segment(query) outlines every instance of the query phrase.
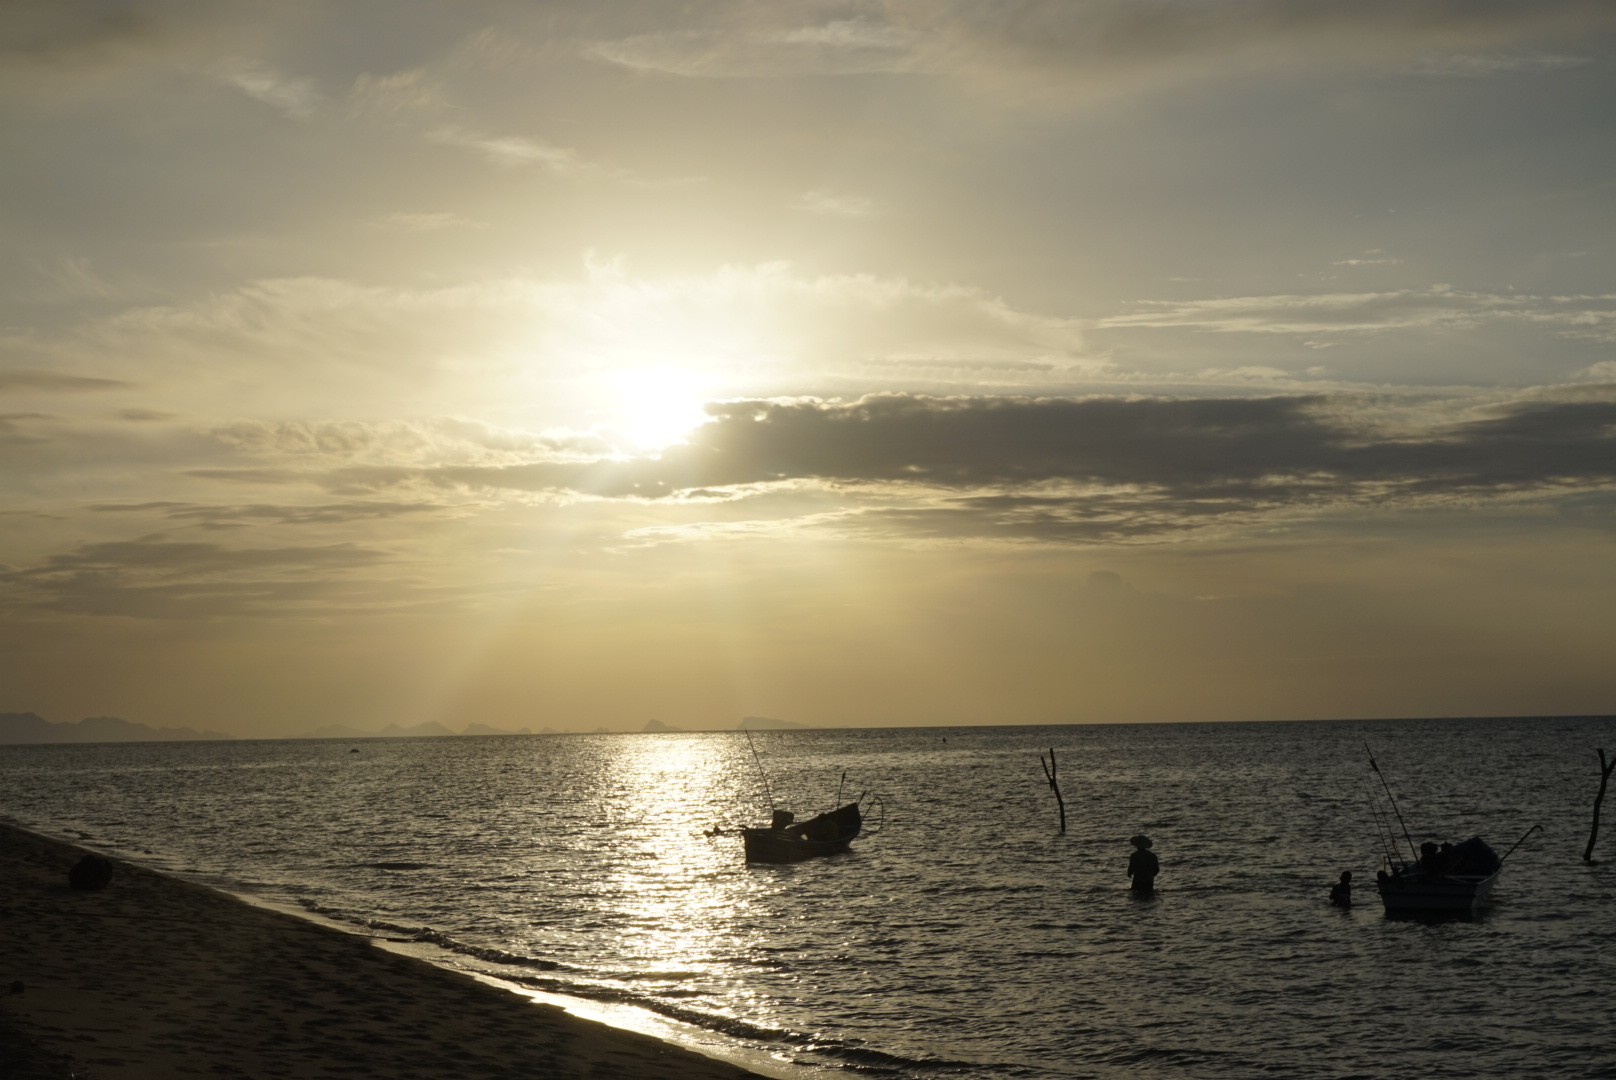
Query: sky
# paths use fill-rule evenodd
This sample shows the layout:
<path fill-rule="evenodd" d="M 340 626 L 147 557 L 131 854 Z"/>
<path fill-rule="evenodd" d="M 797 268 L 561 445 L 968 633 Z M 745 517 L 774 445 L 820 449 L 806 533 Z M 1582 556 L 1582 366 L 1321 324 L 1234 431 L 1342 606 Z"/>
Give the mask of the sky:
<path fill-rule="evenodd" d="M 1616 713 L 1616 72 L 1616 7 L 1604 0 L 919 0 L 720 2 L 10 0 L 0 11 L 0 705 L 62 721 L 98 714 L 268 738 L 335 723 L 632 730 L 733 728 L 748 714 L 822 727 Z"/>

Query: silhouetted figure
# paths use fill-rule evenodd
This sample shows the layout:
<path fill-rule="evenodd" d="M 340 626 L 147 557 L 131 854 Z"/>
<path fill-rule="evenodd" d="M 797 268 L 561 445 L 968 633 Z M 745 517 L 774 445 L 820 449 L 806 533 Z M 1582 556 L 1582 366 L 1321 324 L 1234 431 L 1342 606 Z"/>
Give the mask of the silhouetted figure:
<path fill-rule="evenodd" d="M 1436 843 L 1430 841 L 1420 844 L 1420 856 L 1418 861 L 1421 869 L 1429 873 L 1439 873 L 1439 849 Z"/>
<path fill-rule="evenodd" d="M 110 861 L 102 857 L 86 854 L 68 872 L 70 887 L 76 890 L 95 891 L 103 888 L 110 883 L 113 873 L 113 867 Z"/>
<path fill-rule="evenodd" d="M 1343 871 L 1337 884 L 1332 887 L 1329 895 L 1331 903 L 1335 906 L 1348 909 L 1352 906 L 1351 887 L 1352 872 L 1348 871 Z"/>
<path fill-rule="evenodd" d="M 1154 881 L 1159 871 L 1159 861 L 1156 855 L 1148 849 L 1154 845 L 1150 838 L 1142 834 L 1137 834 L 1128 841 L 1136 848 L 1129 858 L 1128 874 L 1132 881 L 1131 890 L 1139 894 L 1151 894 L 1154 890 Z"/>

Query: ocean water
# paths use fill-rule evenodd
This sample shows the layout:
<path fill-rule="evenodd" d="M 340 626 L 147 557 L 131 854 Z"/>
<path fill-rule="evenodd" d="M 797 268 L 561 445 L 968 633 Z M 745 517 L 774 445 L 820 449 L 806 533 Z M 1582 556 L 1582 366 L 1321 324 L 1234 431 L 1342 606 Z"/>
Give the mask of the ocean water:
<path fill-rule="evenodd" d="M 417 943 L 416 951 L 548 993 L 630 1007 L 687 1024 L 699 1042 L 765 1053 L 790 1073 L 915 1078 L 1616 1077 L 1616 792 L 1593 867 L 1581 862 L 1598 775 L 1595 747 L 1616 750 L 1616 719 L 1544 719 L 790 731 L 754 735 L 776 804 L 809 814 L 865 792 L 885 802 L 849 854 L 784 867 L 744 865 L 738 838 L 703 831 L 764 821 L 769 806 L 744 735 L 724 733 L 0 747 L 0 817 L 191 877 Z M 1415 840 L 1484 837 L 1502 853 L 1532 824 L 1543 825 L 1510 859 L 1490 905 L 1473 921 L 1419 922 L 1386 919 L 1372 888 L 1382 849 L 1369 809 L 1364 741 L 1373 746 Z M 1141 900 L 1126 890 L 1127 837 L 1148 832 L 1163 863 L 1156 897 Z M 1054 748 L 1069 822 L 1064 836 L 1037 757 Z M 1330 908 L 1326 890 L 1344 868 L 1355 872 L 1358 907 Z"/>

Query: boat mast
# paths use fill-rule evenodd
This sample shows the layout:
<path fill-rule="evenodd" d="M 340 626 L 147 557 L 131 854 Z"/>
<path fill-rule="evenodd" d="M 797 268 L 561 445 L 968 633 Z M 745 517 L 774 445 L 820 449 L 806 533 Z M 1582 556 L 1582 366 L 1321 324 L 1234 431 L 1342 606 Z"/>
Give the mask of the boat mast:
<path fill-rule="evenodd" d="M 775 806 L 767 775 L 754 744 L 750 729 L 745 729 L 745 734 L 761 779 L 772 813 Z"/>
<path fill-rule="evenodd" d="M 1372 769 L 1380 780 L 1405 836 L 1411 854 L 1418 850 L 1411 837 L 1387 783 L 1376 762 L 1366 741 L 1364 744 Z"/>
<path fill-rule="evenodd" d="M 1372 821 L 1376 825 L 1377 837 L 1383 848 L 1383 856 L 1387 861 L 1388 867 L 1393 858 L 1401 861 L 1401 854 L 1396 850 L 1395 837 L 1390 831 L 1378 807 L 1378 802 L 1374 794 L 1372 786 L 1366 783 L 1365 791 L 1371 811 Z"/>

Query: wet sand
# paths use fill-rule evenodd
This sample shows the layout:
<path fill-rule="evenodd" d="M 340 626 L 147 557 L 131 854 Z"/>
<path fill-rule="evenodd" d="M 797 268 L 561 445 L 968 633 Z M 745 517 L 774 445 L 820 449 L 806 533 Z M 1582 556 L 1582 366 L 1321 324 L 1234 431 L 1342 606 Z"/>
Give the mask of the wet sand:
<path fill-rule="evenodd" d="M 376 947 L 367 939 L 249 904 L 228 895 L 115 860 L 112 884 L 98 892 L 73 891 L 66 872 L 84 852 L 71 845 L 0 823 L 0 1076 L 140 1080 L 196 1075 L 231 1077 L 541 1078 L 550 1079 L 631 1077 L 635 1080 L 759 1080 L 755 1073 L 637 1034 L 587 1021 L 447 970 Z"/>

